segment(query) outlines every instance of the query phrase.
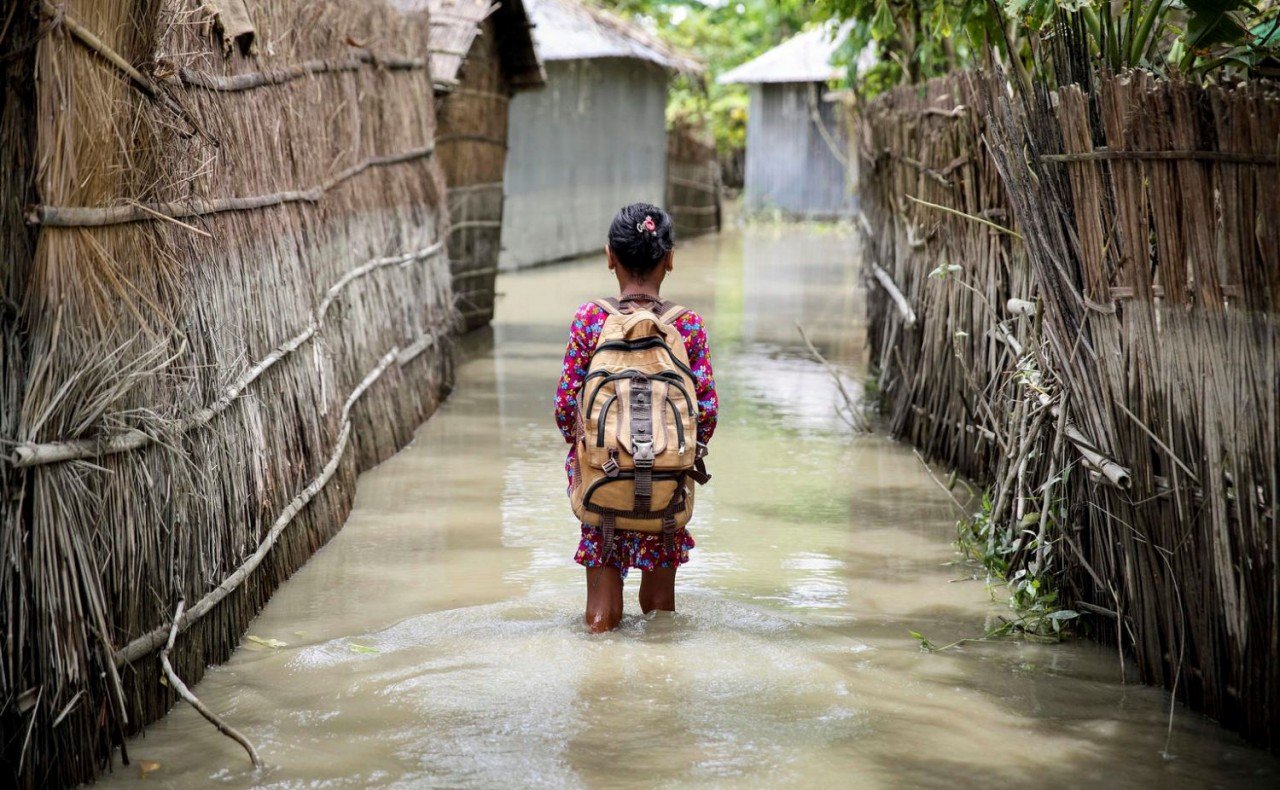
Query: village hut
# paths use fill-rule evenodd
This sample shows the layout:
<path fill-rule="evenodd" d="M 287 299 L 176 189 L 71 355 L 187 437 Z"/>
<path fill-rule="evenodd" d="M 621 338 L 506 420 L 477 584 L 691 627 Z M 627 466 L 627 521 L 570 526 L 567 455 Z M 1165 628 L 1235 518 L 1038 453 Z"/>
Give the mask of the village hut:
<path fill-rule="evenodd" d="M 352 504 L 356 474 L 401 448 L 440 401 L 452 378 L 446 344 L 457 323 L 445 250 L 444 185 L 437 160 L 428 14 L 423 4 L 220 0 L 19 0 L 0 24 L 0 236 L 7 258 L 0 270 L 0 564 L 0 771 L 6 787 L 64 786 L 90 781 L 107 767 L 126 736 L 163 714 L 210 665 L 226 659 L 273 590 L 337 531 Z"/>
<path fill-rule="evenodd" d="M 506 162 L 510 98 L 518 91 L 543 87 L 545 78 L 533 44 L 530 21 L 522 0 L 430 0 L 432 53 L 431 64 L 437 99 L 437 154 L 446 182 L 451 223 L 448 247 L 456 303 L 467 331 L 486 325 L 492 319 L 503 210 L 503 175 Z"/>
<path fill-rule="evenodd" d="M 539 56 L 547 70 L 546 90 L 517 95 L 511 103 L 511 138 L 506 174 L 507 197 L 502 230 L 501 268 L 517 268 L 602 250 L 608 224 L 619 207 L 638 200 L 662 204 L 666 185 L 666 138 L 665 111 L 669 81 L 674 72 L 702 73 L 702 64 L 683 55 L 635 25 L 599 9 L 573 0 L 527 0 Z"/>
<path fill-rule="evenodd" d="M 805 31 L 760 56 L 718 77 L 722 84 L 746 84 L 749 93 L 743 209 L 746 214 L 777 213 L 800 219 L 830 220 L 851 217 L 856 205 L 851 186 L 855 175 L 849 165 L 848 139 L 843 120 L 846 115 L 827 89 L 830 83 L 843 77 L 843 71 L 834 62 L 834 55 L 847 36 L 847 29 L 824 26 Z"/>

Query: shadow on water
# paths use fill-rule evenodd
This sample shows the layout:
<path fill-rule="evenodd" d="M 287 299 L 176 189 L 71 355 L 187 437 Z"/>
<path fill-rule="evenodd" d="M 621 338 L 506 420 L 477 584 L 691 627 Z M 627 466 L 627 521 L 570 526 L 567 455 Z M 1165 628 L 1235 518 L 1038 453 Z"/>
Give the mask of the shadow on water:
<path fill-rule="evenodd" d="M 721 420 L 710 458 L 716 480 L 699 498 L 693 561 L 679 571 L 678 613 L 643 617 L 636 609 L 634 578 L 627 585 L 627 613 L 618 632 L 593 637 L 581 626 L 582 572 L 571 560 L 578 533 L 564 500 L 563 446 L 550 421 L 550 406 L 570 316 L 579 302 L 608 292 L 603 262 L 593 260 L 502 276 L 496 325 L 460 340 L 457 387 L 409 448 L 361 478 L 355 507 L 345 529 L 279 590 L 249 632 L 279 647 L 249 641 L 195 689 L 207 704 L 254 740 L 268 765 L 255 774 L 236 747 L 184 705 L 130 744 L 130 754 L 152 766 L 144 781 L 163 786 L 618 786 L 688 785 L 949 786 L 994 782 L 1012 785 L 1258 786 L 1278 781 L 1276 762 L 1199 717 L 1176 710 L 1169 759 L 1163 757 L 1170 698 L 1162 691 L 1120 681 L 1115 657 L 1090 644 L 981 643 L 938 654 L 922 653 L 908 630 L 925 631 L 936 643 L 979 634 L 1000 609 L 953 550 L 955 510 L 908 449 L 881 436 L 852 437 L 834 413 L 839 398 L 829 373 L 806 357 L 795 322 L 846 372 L 846 387 L 856 392 L 863 375 L 861 305 L 851 239 L 832 229 L 764 226 L 683 245 L 669 295 L 700 310 L 709 322 L 722 400 Z M 105 783 L 136 783 L 139 769 L 126 767 Z"/>

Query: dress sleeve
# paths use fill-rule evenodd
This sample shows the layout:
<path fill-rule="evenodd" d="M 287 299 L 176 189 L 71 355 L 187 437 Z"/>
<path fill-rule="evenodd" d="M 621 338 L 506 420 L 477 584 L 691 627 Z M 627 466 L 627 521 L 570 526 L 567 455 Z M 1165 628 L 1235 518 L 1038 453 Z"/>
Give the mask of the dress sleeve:
<path fill-rule="evenodd" d="M 585 303 L 578 309 L 571 324 L 569 338 L 563 362 L 561 375 L 555 396 L 554 409 L 556 423 L 566 442 L 573 443 L 580 395 L 590 358 L 598 338 L 604 312 L 599 306 L 593 303 Z"/>
<path fill-rule="evenodd" d="M 718 413 L 718 399 L 705 326 L 701 317 L 693 311 L 688 311 L 678 319 L 677 327 L 684 337 L 691 368 L 694 374 L 699 411 L 697 430 L 697 440 L 704 443 L 709 442 L 716 428 Z"/>

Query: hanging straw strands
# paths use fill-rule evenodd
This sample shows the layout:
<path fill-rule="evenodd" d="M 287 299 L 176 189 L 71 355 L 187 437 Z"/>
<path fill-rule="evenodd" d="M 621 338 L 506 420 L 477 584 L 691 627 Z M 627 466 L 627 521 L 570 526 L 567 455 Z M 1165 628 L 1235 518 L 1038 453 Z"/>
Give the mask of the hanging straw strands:
<path fill-rule="evenodd" d="M 237 378 L 214 403 L 191 416 L 177 421 L 169 428 L 168 433 L 179 434 L 208 424 L 223 411 L 267 370 L 315 336 L 323 326 L 329 311 L 344 288 L 356 280 L 380 269 L 431 259 L 443 250 L 443 242 L 437 242 L 419 250 L 397 256 L 376 258 L 350 271 L 329 288 L 307 326 L 291 338 L 283 342 Z M 85 459 L 142 448 L 155 441 L 155 437 L 138 429 L 105 436 L 97 439 L 20 445 L 15 450 L 14 465 L 23 467 Z"/>

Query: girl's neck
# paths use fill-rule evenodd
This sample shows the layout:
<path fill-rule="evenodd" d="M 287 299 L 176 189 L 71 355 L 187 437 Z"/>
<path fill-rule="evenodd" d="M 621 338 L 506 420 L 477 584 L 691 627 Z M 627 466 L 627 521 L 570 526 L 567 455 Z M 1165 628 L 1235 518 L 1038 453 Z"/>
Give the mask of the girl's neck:
<path fill-rule="evenodd" d="M 620 296 L 624 297 L 633 296 L 648 296 L 659 297 L 659 286 L 642 283 L 629 283 L 621 288 Z"/>

